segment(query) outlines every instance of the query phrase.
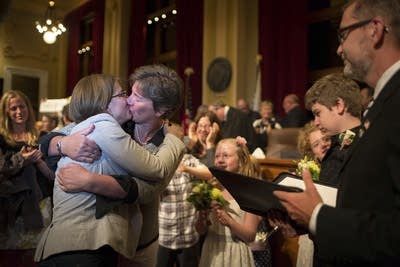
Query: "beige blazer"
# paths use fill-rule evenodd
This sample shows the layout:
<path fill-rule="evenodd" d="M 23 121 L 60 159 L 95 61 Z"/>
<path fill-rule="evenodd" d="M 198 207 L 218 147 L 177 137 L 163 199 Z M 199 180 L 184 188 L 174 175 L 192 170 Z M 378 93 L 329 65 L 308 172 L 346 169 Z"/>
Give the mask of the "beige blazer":
<path fill-rule="evenodd" d="M 132 258 L 135 253 L 142 224 L 142 217 L 137 204 L 124 204 L 114 208 L 112 212 L 99 219 L 95 218 L 96 195 L 88 192 L 68 193 L 62 191 L 56 178 L 53 194 L 54 200 L 53 217 L 52 222 L 43 234 L 36 250 L 35 261 L 39 261 L 56 254 L 64 252 L 80 250 L 93 250 L 105 245 L 109 245 L 117 252 L 128 258 Z M 118 123 L 108 114 L 98 114 L 79 124 L 73 129 L 72 133 L 84 128 L 91 124 L 95 124 L 95 130 L 88 137 L 94 140 L 102 150 L 102 155 L 99 160 L 91 164 L 74 162 L 83 165 L 88 171 L 104 174 L 127 174 L 137 177 L 143 177 L 149 180 L 156 181 L 171 177 L 184 152 L 184 144 L 175 136 L 167 134 L 157 153 L 153 155 L 141 147 L 127 134 L 123 131 Z M 64 156 L 58 163 L 58 169 L 74 161 Z"/>

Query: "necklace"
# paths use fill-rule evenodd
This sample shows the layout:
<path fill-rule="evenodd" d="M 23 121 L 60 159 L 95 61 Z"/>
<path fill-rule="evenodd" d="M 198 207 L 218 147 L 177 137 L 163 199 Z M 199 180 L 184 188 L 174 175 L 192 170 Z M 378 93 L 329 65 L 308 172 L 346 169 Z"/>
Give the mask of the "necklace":
<path fill-rule="evenodd" d="M 144 141 L 142 139 L 140 136 L 139 132 L 138 127 L 135 126 L 134 130 L 136 139 L 139 143 L 139 144 L 144 145 L 148 144 L 148 143 L 153 137 L 157 132 L 163 128 L 164 124 L 162 124 L 160 128 L 159 128 L 155 131 L 152 133 L 148 134 Z"/>

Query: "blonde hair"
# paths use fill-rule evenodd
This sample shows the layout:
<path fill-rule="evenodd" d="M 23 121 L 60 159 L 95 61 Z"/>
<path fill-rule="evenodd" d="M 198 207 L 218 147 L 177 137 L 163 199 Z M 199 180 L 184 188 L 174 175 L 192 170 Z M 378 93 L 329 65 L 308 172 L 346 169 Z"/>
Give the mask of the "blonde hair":
<path fill-rule="evenodd" d="M 114 87 L 117 79 L 110 75 L 102 74 L 94 74 L 81 78 L 75 86 L 71 97 L 70 108 L 70 114 L 73 120 L 78 123 L 92 116 L 105 112 L 111 100 L 114 91 Z"/>
<path fill-rule="evenodd" d="M 25 125 L 25 130 L 27 134 L 27 138 L 26 143 L 31 146 L 36 146 L 39 134 L 35 126 L 36 119 L 35 118 L 32 106 L 27 96 L 23 92 L 16 90 L 12 90 L 14 91 L 9 91 L 4 94 L 1 99 L 0 104 L 0 133 L 4 138 L 7 143 L 11 145 L 15 145 L 16 143 L 13 136 L 14 131 L 12 127 L 11 119 L 8 115 L 9 106 L 11 99 L 16 98 L 20 98 L 24 102 L 27 107 L 28 113 L 28 118 Z"/>
<path fill-rule="evenodd" d="M 274 107 L 274 106 L 272 102 L 268 100 L 264 100 L 260 103 L 260 107 L 259 109 L 261 112 L 261 109 L 265 107 L 270 107 L 273 111 Z"/>
<path fill-rule="evenodd" d="M 238 156 L 239 162 L 239 168 L 237 172 L 237 173 L 248 176 L 259 178 L 260 176 L 260 172 L 257 168 L 257 167 L 254 163 L 254 159 L 252 159 L 252 157 L 246 145 L 242 143 L 238 142 L 238 139 L 232 138 L 227 138 L 220 140 L 217 145 L 217 147 L 223 144 L 229 144 L 236 147 L 236 152 Z"/>
<path fill-rule="evenodd" d="M 303 158 L 306 156 L 310 159 L 316 159 L 315 155 L 312 150 L 309 137 L 312 132 L 319 131 L 319 130 L 312 121 L 308 123 L 299 131 L 298 142 L 298 150 L 300 154 Z"/>

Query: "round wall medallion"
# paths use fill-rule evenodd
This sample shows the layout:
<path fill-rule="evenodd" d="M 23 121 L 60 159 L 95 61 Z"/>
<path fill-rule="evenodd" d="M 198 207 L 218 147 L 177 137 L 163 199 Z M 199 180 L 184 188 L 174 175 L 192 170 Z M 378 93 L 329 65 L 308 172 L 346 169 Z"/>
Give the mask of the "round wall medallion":
<path fill-rule="evenodd" d="M 230 63 L 226 58 L 218 57 L 213 60 L 210 64 L 208 68 L 207 75 L 207 82 L 210 87 L 212 91 L 219 92 L 221 92 L 225 90 L 229 85 L 231 79 L 232 71 L 231 65 Z"/>

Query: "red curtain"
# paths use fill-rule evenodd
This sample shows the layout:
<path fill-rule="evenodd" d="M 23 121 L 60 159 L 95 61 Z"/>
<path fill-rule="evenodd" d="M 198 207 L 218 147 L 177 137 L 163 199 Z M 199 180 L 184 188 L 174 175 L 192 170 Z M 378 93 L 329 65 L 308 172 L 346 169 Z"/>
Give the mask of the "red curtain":
<path fill-rule="evenodd" d="M 130 36 L 129 35 L 128 57 L 128 74 L 133 73 L 134 69 L 145 64 L 146 48 L 146 34 L 147 30 L 146 17 L 146 0 L 138 0 L 136 1 L 132 1 L 131 14 L 130 28 L 129 32 Z"/>
<path fill-rule="evenodd" d="M 184 0 L 176 0 L 177 15 L 176 20 L 176 48 L 177 52 L 176 65 L 177 71 L 184 81 L 185 78 L 184 71 L 187 67 L 192 67 L 195 73 L 191 76 L 190 83 L 191 93 L 190 110 L 195 111 L 202 101 L 202 72 L 203 28 L 203 4 L 203 0 L 190 1 Z M 145 64 L 147 24 L 146 19 L 146 0 L 133 1 L 131 15 L 129 47 L 129 72 L 142 65 Z"/>
<path fill-rule="evenodd" d="M 102 67 L 103 43 L 104 21 L 104 12 L 105 4 L 104 0 L 93 0 L 70 12 L 65 19 L 68 32 L 68 48 L 67 71 L 67 77 L 66 94 L 67 96 L 71 95 L 73 88 L 80 78 L 80 63 L 79 56 L 77 52 L 80 48 L 81 36 L 81 31 L 80 24 L 83 18 L 93 12 L 93 16 L 92 39 L 93 43 L 92 48 L 92 52 L 93 58 L 90 67 L 90 73 L 102 73 Z"/>
<path fill-rule="evenodd" d="M 203 27 L 204 1 L 202 0 L 191 1 L 183 0 L 176 0 L 177 14 L 176 33 L 177 31 L 177 73 L 185 80 L 184 70 L 188 67 L 193 68 L 194 72 L 190 77 L 190 93 L 189 104 L 188 108 L 192 111 L 192 116 L 198 106 L 202 104 L 202 62 L 203 40 Z"/>
<path fill-rule="evenodd" d="M 274 103 L 276 114 L 283 115 L 282 102 L 284 96 L 290 93 L 294 93 L 298 95 L 303 103 L 303 98 L 306 91 L 307 77 L 307 10 L 308 2 L 304 0 L 290 1 L 292 0 L 282 0 L 278 1 L 259 1 L 259 51 L 263 58 L 261 63 L 262 81 L 262 99 L 269 99 Z"/>

